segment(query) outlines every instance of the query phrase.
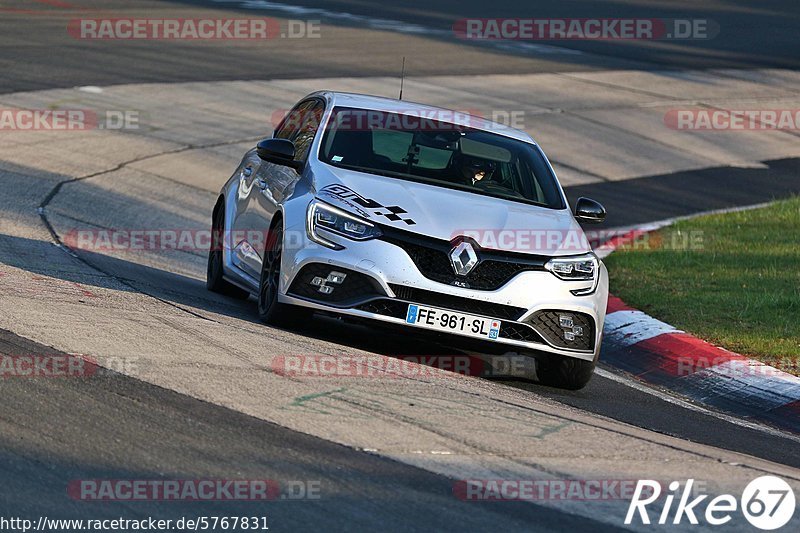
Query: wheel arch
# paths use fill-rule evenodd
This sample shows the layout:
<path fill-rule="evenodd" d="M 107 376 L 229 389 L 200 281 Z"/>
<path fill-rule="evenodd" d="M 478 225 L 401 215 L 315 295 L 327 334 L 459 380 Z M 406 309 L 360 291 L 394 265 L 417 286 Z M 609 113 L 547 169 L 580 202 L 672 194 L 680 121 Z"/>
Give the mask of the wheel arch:
<path fill-rule="evenodd" d="M 275 230 L 279 225 L 284 226 L 284 214 L 282 209 L 278 208 L 275 213 L 270 222 L 267 237 L 265 240 L 265 252 L 271 244 L 275 234 Z"/>

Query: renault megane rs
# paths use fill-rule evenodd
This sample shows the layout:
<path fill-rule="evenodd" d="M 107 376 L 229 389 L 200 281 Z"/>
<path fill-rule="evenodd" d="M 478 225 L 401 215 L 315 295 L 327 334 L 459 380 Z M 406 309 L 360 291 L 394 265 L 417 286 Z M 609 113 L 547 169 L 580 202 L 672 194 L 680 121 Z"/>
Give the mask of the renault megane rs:
<path fill-rule="evenodd" d="M 396 324 L 413 331 L 419 328 L 500 344 L 537 358 L 538 379 L 560 387 L 581 388 L 590 380 L 599 353 L 608 292 L 608 278 L 605 266 L 592 251 L 579 224 L 603 221 L 606 213 L 599 203 L 580 197 L 573 214 L 546 155 L 527 133 L 468 114 L 392 99 L 335 92 L 316 92 L 300 100 L 269 137 L 248 152 L 221 191 L 213 213 L 213 237 L 208 263 L 207 285 L 210 290 L 240 297 L 257 296 L 259 318 L 271 325 L 290 325 L 318 310 Z"/>

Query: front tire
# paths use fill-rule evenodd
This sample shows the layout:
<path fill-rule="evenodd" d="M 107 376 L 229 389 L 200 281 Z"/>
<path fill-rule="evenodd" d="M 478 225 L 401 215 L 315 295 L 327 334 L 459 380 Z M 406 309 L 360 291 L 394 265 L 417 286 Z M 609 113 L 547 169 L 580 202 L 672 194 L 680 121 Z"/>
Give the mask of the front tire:
<path fill-rule="evenodd" d="M 596 365 L 595 361 L 589 361 L 568 357 L 562 357 L 554 356 L 542 362 L 537 370 L 537 376 L 542 384 L 558 388 L 570 390 L 579 390 L 585 387 L 591 379 Z"/>
<path fill-rule="evenodd" d="M 258 302 L 258 313 L 261 321 L 269 325 L 283 327 L 295 327 L 312 316 L 312 310 L 279 302 L 278 298 L 281 273 L 281 265 L 283 242 L 283 232 L 281 227 L 277 226 L 270 231 L 265 250 L 259 287 Z"/>
<path fill-rule="evenodd" d="M 249 291 L 244 290 L 232 284 L 224 279 L 223 275 L 224 231 L 225 233 L 224 216 L 224 204 L 220 204 L 215 208 L 212 220 L 211 243 L 208 256 L 207 269 L 207 278 L 206 285 L 208 290 L 221 294 L 243 300 L 246 300 L 250 295 Z"/>

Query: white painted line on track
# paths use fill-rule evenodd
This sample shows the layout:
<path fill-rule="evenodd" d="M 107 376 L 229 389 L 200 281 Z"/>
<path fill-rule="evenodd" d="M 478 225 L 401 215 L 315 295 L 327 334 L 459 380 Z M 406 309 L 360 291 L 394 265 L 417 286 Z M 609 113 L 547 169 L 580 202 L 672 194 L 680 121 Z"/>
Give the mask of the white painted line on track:
<path fill-rule="evenodd" d="M 96 86 L 79 86 L 81 87 L 77 87 L 77 90 L 93 94 L 100 94 L 104 92 L 104 89 L 100 87 Z"/>

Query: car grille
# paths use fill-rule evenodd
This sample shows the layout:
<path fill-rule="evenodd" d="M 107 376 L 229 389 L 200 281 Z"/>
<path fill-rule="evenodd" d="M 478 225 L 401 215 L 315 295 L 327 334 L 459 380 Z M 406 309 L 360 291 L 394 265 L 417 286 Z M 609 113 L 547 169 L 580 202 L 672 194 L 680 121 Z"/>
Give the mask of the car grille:
<path fill-rule="evenodd" d="M 544 310 L 533 314 L 527 321 L 551 344 L 557 347 L 585 351 L 593 351 L 595 338 L 595 328 L 594 321 L 590 315 L 570 311 Z M 560 316 L 568 315 L 572 317 L 574 325 L 582 328 L 584 334 L 575 337 L 573 341 L 569 341 L 564 338 L 565 329 L 560 326 Z"/>
<path fill-rule="evenodd" d="M 393 284 L 389 286 L 399 299 L 406 300 L 410 302 L 437 307 L 504 320 L 517 320 L 526 310 L 522 308 L 482 301 L 468 298 L 458 297 L 410 287 Z"/>
<path fill-rule="evenodd" d="M 384 298 L 382 299 L 375 300 L 362 304 L 357 307 L 358 309 L 375 314 L 392 317 L 400 319 L 405 319 L 409 303 L 397 300 Z"/>
<path fill-rule="evenodd" d="M 409 256 L 423 276 L 437 282 L 479 290 L 497 290 L 518 274 L 525 271 L 542 271 L 548 258 L 544 257 L 476 248 L 479 264 L 466 276 L 455 275 L 448 255 L 454 246 L 452 242 L 420 236 L 391 228 L 385 231 L 381 239 L 403 249 Z"/>
<path fill-rule="evenodd" d="M 544 344 L 545 343 L 543 339 L 533 328 L 526 324 L 511 322 L 502 322 L 500 332 L 500 337 L 512 340 Z"/>
<path fill-rule="evenodd" d="M 303 267 L 296 277 L 289 290 L 289 295 L 342 307 L 349 307 L 368 299 L 386 295 L 376 280 L 366 275 L 340 267 L 325 264 L 313 263 Z M 334 289 L 332 293 L 326 294 L 319 292 L 319 287 L 310 284 L 315 277 L 325 278 L 333 271 L 340 272 L 346 274 L 345 281 L 341 285 L 328 284 Z"/>

